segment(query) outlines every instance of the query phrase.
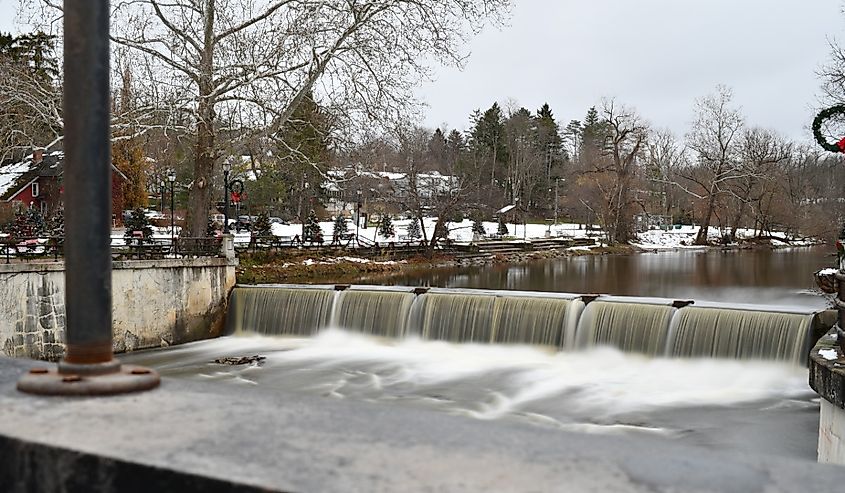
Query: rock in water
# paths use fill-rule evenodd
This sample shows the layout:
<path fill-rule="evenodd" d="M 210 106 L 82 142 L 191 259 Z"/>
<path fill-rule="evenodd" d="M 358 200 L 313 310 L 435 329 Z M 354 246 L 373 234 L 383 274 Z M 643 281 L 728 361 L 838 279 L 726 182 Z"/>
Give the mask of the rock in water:
<path fill-rule="evenodd" d="M 266 359 L 266 357 L 258 355 L 251 356 L 231 357 L 226 357 L 215 359 L 213 362 L 217 364 L 236 365 L 242 365 L 253 364 L 260 365 L 262 361 Z"/>

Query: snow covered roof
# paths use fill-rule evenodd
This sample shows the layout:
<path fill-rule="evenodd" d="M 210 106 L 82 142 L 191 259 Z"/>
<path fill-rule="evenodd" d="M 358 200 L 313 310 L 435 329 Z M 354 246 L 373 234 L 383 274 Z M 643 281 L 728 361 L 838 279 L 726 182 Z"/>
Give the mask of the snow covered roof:
<path fill-rule="evenodd" d="M 41 161 L 37 162 L 33 159 L 33 155 L 28 156 L 19 162 L 0 165 L 0 199 L 9 200 L 20 190 L 39 177 L 57 177 L 63 174 L 64 151 L 54 151 L 49 154 L 45 153 Z M 128 180 L 127 176 L 112 164 L 112 170 L 118 174 L 123 180 Z"/>
<path fill-rule="evenodd" d="M 516 208 L 516 205 L 508 205 L 497 211 L 496 214 L 504 214 Z"/>

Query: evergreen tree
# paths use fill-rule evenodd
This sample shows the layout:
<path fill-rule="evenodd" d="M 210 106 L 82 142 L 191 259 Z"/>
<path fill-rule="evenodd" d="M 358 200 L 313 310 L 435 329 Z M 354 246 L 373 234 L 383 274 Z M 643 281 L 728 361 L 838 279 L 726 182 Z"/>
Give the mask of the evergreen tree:
<path fill-rule="evenodd" d="M 545 154 L 547 179 L 551 177 L 553 169 L 559 166 L 562 161 L 563 153 L 561 133 L 560 128 L 548 104 L 544 104 L 537 112 L 536 122 L 537 124 L 537 142 L 542 150 Z"/>
<path fill-rule="evenodd" d="M 504 236 L 508 235 L 509 233 L 507 225 L 503 216 L 502 215 L 499 219 L 497 234 Z"/>
<path fill-rule="evenodd" d="M 607 135 L 607 129 L 605 123 L 601 121 L 596 107 L 590 107 L 584 121 L 581 134 L 582 152 L 592 155 L 596 155 L 602 151 L 605 145 L 605 139 Z"/>
<path fill-rule="evenodd" d="M 303 216 L 311 199 L 319 201 L 325 174 L 332 156 L 330 148 L 334 125 L 332 115 L 309 94 L 303 100 L 283 127 L 277 139 L 282 142 L 266 149 L 257 148 L 252 154 L 248 166 L 257 171 L 257 178 L 250 186 L 250 200 L 252 204 L 272 210 L 286 208 L 289 214 L 298 217 Z"/>
<path fill-rule="evenodd" d="M 44 235 L 46 223 L 40 212 L 35 208 L 22 208 L 15 213 L 15 219 L 9 228 L 9 233 L 14 237 L 20 238 L 31 237 L 39 237 Z"/>
<path fill-rule="evenodd" d="M 416 240 L 422 237 L 418 218 L 412 218 L 409 224 L 407 232 L 408 238 L 412 240 Z"/>
<path fill-rule="evenodd" d="M 272 235 L 272 230 L 268 215 L 264 211 L 257 216 L 254 226 L 253 224 L 253 232 L 254 236 L 259 237 L 268 237 Z"/>
<path fill-rule="evenodd" d="M 463 169 L 462 157 L 466 149 L 466 141 L 462 133 L 456 130 L 452 130 L 449 134 L 446 140 L 446 163 L 452 173 Z"/>
<path fill-rule="evenodd" d="M 340 212 L 335 219 L 333 226 L 333 236 L 336 240 L 340 240 L 348 232 L 347 218 Z"/>
<path fill-rule="evenodd" d="M 146 215 L 144 210 L 140 208 L 136 208 L 132 212 L 125 224 L 125 236 L 127 244 L 131 243 L 135 232 L 141 232 L 143 239 L 151 238 L 153 231 L 148 218 Z"/>
<path fill-rule="evenodd" d="M 481 114 L 477 112 L 473 114 L 473 127 L 470 134 L 472 147 L 479 159 L 479 169 L 474 171 L 482 174 L 483 178 L 482 183 L 486 181 L 486 177 L 490 176 L 490 184 L 495 185 L 497 176 L 501 178 L 503 168 L 508 161 L 508 152 L 504 119 L 501 109 L 495 102 L 492 107 Z"/>
<path fill-rule="evenodd" d="M 479 235 L 486 235 L 486 230 L 483 224 L 483 222 L 480 216 L 476 216 L 473 221 L 472 232 Z"/>
<path fill-rule="evenodd" d="M 440 128 L 437 128 L 431 137 L 428 143 L 428 153 L 432 164 L 434 168 L 440 171 L 444 171 L 448 165 L 447 160 L 447 146 L 446 139 Z"/>
<path fill-rule="evenodd" d="M 571 146 L 573 159 L 577 159 L 580 152 L 582 131 L 582 123 L 578 120 L 571 120 L 563 132 L 566 140 Z"/>
<path fill-rule="evenodd" d="M 49 219 L 46 226 L 47 232 L 50 236 L 57 237 L 64 237 L 64 226 L 63 207 L 57 207 L 53 214 Z"/>
<path fill-rule="evenodd" d="M 379 223 L 379 235 L 385 238 L 392 238 L 395 234 L 395 230 L 390 215 L 384 214 L 381 219 Z"/>
<path fill-rule="evenodd" d="M 305 237 L 303 240 L 308 242 L 323 244 L 323 235 L 315 210 L 311 209 L 306 219 L 304 230 Z"/>

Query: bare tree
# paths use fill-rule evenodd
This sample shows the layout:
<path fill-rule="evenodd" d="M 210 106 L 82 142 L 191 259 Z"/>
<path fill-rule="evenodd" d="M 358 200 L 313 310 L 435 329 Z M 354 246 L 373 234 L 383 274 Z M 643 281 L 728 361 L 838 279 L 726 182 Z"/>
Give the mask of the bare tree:
<path fill-rule="evenodd" d="M 603 101 L 602 108 L 602 117 L 608 130 L 607 141 L 607 151 L 610 155 L 607 170 L 613 178 L 609 183 L 610 187 L 606 189 L 606 197 L 608 216 L 605 223 L 606 232 L 611 243 L 629 243 L 633 236 L 633 205 L 631 195 L 632 185 L 636 176 L 637 160 L 646 142 L 649 127 L 634 110 L 619 104 L 613 99 Z"/>
<path fill-rule="evenodd" d="M 734 208 L 734 216 L 731 222 L 731 237 L 735 237 L 748 207 L 752 206 L 755 210 L 756 221 L 762 228 L 771 223 L 770 212 L 774 197 L 784 195 L 785 191 L 779 181 L 782 177 L 783 165 L 790 158 L 791 145 L 773 132 L 759 128 L 752 128 L 743 132 L 740 141 L 740 154 L 741 164 L 736 177 L 727 190 L 733 197 L 737 205 Z"/>
<path fill-rule="evenodd" d="M 648 177 L 660 198 L 661 213 L 671 217 L 676 201 L 674 199 L 675 188 L 673 184 L 678 171 L 684 164 L 687 158 L 685 147 L 680 143 L 672 132 L 668 130 L 659 130 L 652 133 L 647 145 L 648 155 Z"/>
<path fill-rule="evenodd" d="M 705 202 L 701 227 L 696 238 L 696 244 L 706 244 L 708 232 L 717 204 L 717 199 L 728 192 L 730 183 L 742 173 L 738 140 L 745 121 L 739 110 L 731 106 L 732 92 L 727 87 L 719 86 L 714 94 L 709 95 L 696 102 L 696 117 L 691 131 L 687 138 L 689 148 L 695 153 L 698 166 L 685 169 L 679 174 L 694 185 L 694 187 L 681 186 L 686 191 Z"/>
<path fill-rule="evenodd" d="M 190 232 L 198 237 L 205 233 L 213 166 L 223 153 L 238 146 L 234 136 L 252 137 L 260 133 L 284 146 L 280 131 L 307 94 L 313 94 L 329 111 L 342 116 L 348 131 L 365 120 L 391 120 L 415 106 L 411 91 L 415 82 L 428 74 L 425 58 L 458 65 L 465 59 L 460 49 L 464 40 L 490 18 L 495 20 L 508 8 L 508 0 L 181 0 L 169 2 L 153 0 L 116 1 L 113 6 L 113 42 L 124 47 L 144 70 L 147 93 L 165 100 L 190 118 L 194 145 Z M 218 139 L 222 132 L 229 136 L 224 143 Z"/>

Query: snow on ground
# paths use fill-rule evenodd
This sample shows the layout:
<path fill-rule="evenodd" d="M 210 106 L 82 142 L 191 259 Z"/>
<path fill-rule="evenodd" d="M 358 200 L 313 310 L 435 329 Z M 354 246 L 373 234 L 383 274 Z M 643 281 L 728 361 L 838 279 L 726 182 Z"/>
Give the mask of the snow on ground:
<path fill-rule="evenodd" d="M 395 234 L 389 238 L 378 234 L 378 228 L 373 226 L 358 229 L 358 234 L 367 240 L 379 242 L 399 241 L 411 241 L 408 237 L 408 230 L 411 219 L 398 219 L 393 221 Z M 545 238 L 550 229 L 548 224 L 519 224 L 507 223 L 508 233 L 504 238 L 516 240 Z M 458 222 L 447 223 L 450 231 L 449 236 L 453 241 L 467 243 L 471 242 L 473 238 L 471 219 Z M 559 224 L 551 227 L 551 236 L 556 237 L 581 238 L 587 237 L 587 230 L 577 224 Z M 272 224 L 272 231 L 274 235 L 287 239 L 302 234 L 302 225 L 294 223 L 289 225 Z M 498 222 L 483 222 L 487 237 L 495 237 L 498 230 Z M 333 230 L 333 222 L 328 221 L 319 223 L 325 239 L 330 240 Z M 424 225 L 428 237 L 433 233 L 437 218 L 424 218 Z M 355 226 L 353 221 L 348 228 L 348 232 L 355 233 Z"/>
<path fill-rule="evenodd" d="M 518 241 L 550 237 L 557 238 L 594 238 L 599 241 L 604 239 L 600 231 L 588 231 L 583 224 L 569 223 L 561 223 L 556 225 L 542 224 L 521 224 L 507 223 L 508 234 L 500 239 Z M 650 250 L 673 249 L 699 249 L 704 247 L 694 245 L 699 226 L 684 225 L 666 230 L 656 229 L 640 233 L 633 245 Z M 378 228 L 371 225 L 357 230 L 358 234 L 367 240 L 381 243 L 390 242 L 414 241 L 407 236 L 411 219 L 398 219 L 393 221 L 395 234 L 388 238 L 378 234 Z M 448 222 L 449 238 L 458 243 L 469 243 L 473 241 L 472 220 L 464 220 L 460 222 Z M 296 236 L 302 236 L 302 225 L 297 223 L 287 224 L 272 223 L 271 228 L 272 233 L 284 241 L 290 241 Z M 171 236 L 169 227 L 154 228 L 153 241 L 168 242 Z M 319 223 L 326 243 L 330 243 L 333 231 L 333 221 L 324 221 Z M 488 239 L 497 238 L 498 222 L 482 222 Z M 248 244 L 251 238 L 250 232 L 245 230 L 238 232 L 232 230 L 236 244 Z M 117 246 L 126 245 L 122 229 L 117 229 L 112 231 L 112 245 Z M 708 232 L 708 237 L 711 242 L 718 242 L 723 234 L 718 228 L 711 227 Z M 746 239 L 755 237 L 756 231 L 749 229 L 738 229 L 737 239 Z M 434 230 L 436 218 L 424 218 L 424 224 L 428 238 Z M 813 245 L 816 241 L 809 240 L 792 240 L 788 245 L 793 246 Z M 347 233 L 357 232 L 353 221 L 348 226 Z M 774 245 L 787 245 L 787 243 L 771 240 Z M 180 228 L 176 227 L 176 236 L 180 234 Z M 786 236 L 781 233 L 775 233 L 775 236 Z"/>

